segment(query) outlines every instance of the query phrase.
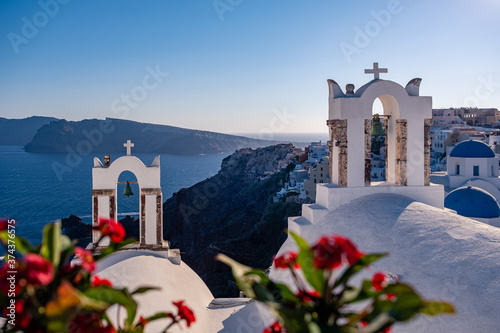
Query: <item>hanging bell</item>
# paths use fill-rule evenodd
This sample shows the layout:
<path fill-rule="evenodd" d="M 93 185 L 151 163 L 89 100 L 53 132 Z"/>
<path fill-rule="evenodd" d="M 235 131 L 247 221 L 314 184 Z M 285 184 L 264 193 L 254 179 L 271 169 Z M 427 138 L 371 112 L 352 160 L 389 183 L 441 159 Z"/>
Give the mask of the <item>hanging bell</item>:
<path fill-rule="evenodd" d="M 373 117 L 371 127 L 371 136 L 375 137 L 376 138 L 381 136 L 385 136 L 386 134 L 382 126 L 379 115 L 377 114 L 376 113 Z"/>
<path fill-rule="evenodd" d="M 130 195 L 134 195 L 130 186 L 129 182 L 127 180 L 127 184 L 123 193 L 123 195 L 127 196 L 128 199 Z"/>

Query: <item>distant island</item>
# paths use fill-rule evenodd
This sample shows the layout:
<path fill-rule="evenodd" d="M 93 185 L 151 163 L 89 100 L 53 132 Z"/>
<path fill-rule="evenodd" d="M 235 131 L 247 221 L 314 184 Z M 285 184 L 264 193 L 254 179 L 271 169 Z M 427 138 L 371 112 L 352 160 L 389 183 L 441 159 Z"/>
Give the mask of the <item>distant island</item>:
<path fill-rule="evenodd" d="M 56 118 L 50 117 L 33 116 L 28 118 L 20 119 L 8 119 L 0 117 L 0 133 L 3 133 L 0 137 L 0 145 L 25 145 L 30 142 L 41 127 L 53 121 L 60 121 Z"/>
<path fill-rule="evenodd" d="M 79 121 L 58 120 L 50 122 L 40 127 L 31 141 L 25 147 L 26 152 L 47 153 L 69 153 L 76 152 L 82 155 L 99 152 L 123 152 L 123 143 L 129 139 L 135 143 L 134 152 L 139 153 L 160 153 L 184 155 L 197 154 L 229 153 L 241 148 L 255 148 L 267 146 L 278 142 L 273 141 L 254 139 L 241 136 L 189 129 L 165 125 L 160 125 L 119 119 L 108 118 L 104 120 L 96 119 L 90 119 Z"/>

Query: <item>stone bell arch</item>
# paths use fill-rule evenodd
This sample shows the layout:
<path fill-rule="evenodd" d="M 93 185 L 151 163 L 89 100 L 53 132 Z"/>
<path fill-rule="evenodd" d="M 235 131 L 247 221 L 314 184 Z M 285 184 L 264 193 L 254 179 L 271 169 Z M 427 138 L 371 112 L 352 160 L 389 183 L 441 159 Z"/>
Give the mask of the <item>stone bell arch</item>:
<path fill-rule="evenodd" d="M 112 163 L 106 162 L 103 164 L 98 158 L 94 158 L 94 166 L 92 170 L 92 222 L 93 226 L 98 226 L 98 217 L 103 217 L 117 219 L 117 184 L 119 175 L 124 171 L 130 171 L 136 176 L 139 187 L 140 197 L 139 219 L 140 221 L 139 233 L 140 237 L 139 242 L 141 247 L 164 247 L 165 243 L 163 239 L 162 208 L 162 196 L 160 178 L 160 155 L 156 156 L 154 160 L 150 166 L 146 166 L 141 160 L 136 157 L 131 155 L 131 149 L 134 145 L 129 140 L 124 145 L 127 149 L 127 155 L 117 159 Z M 93 230 L 92 240 L 95 245 L 100 236 L 98 231 Z"/>
<path fill-rule="evenodd" d="M 329 118 L 327 122 L 330 133 L 330 182 L 341 187 L 358 187 L 371 185 L 370 172 L 371 130 L 372 109 L 374 100 L 379 98 L 384 108 L 387 155 L 386 153 L 387 184 L 398 186 L 430 186 L 430 127 L 432 123 L 432 97 L 419 96 L 419 88 L 421 79 L 417 78 L 412 80 L 404 87 L 392 81 L 378 79 L 378 73 L 387 72 L 387 69 L 379 69 L 378 64 L 374 62 L 374 69 L 364 72 L 376 74 L 374 79 L 354 92 L 354 85 L 349 84 L 345 93 L 335 81 L 328 79 L 329 95 Z"/>

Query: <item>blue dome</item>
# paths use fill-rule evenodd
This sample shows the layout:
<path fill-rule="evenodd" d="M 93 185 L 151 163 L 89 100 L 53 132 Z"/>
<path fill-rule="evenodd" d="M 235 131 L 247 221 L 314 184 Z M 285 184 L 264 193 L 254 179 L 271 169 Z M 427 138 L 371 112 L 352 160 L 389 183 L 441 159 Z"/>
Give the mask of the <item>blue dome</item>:
<path fill-rule="evenodd" d="M 470 140 L 461 142 L 454 147 L 450 153 L 450 157 L 456 157 L 477 158 L 490 158 L 495 157 L 494 151 L 486 144 L 480 141 L 474 140 Z"/>
<path fill-rule="evenodd" d="M 456 211 L 460 215 L 468 217 L 487 218 L 495 218 L 500 216 L 500 206 L 494 197 L 487 192 L 479 188 L 473 187 L 463 187 L 454 190 L 446 196 L 444 204 L 445 207 Z"/>

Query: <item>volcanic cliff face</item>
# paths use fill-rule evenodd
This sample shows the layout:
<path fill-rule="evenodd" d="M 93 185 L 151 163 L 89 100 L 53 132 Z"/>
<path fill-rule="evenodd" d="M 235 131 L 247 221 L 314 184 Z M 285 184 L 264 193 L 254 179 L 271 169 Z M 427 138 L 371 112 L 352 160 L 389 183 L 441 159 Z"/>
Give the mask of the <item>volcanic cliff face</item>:
<path fill-rule="evenodd" d="M 253 139 L 240 136 L 230 135 L 212 132 L 186 129 L 172 126 L 151 124 L 118 119 L 107 118 L 106 120 L 92 119 L 77 121 L 69 121 L 65 120 L 55 121 L 40 128 L 30 143 L 25 146 L 26 151 L 43 153 L 60 152 L 66 153 L 72 151 L 86 155 L 90 152 L 114 152 L 123 150 L 123 143 L 130 139 L 135 144 L 134 152 L 145 153 L 190 154 L 208 154 L 234 151 L 243 147 L 262 147 L 274 143 L 270 141 Z"/>
<path fill-rule="evenodd" d="M 232 276 L 228 267 L 214 260 L 216 254 L 223 253 L 246 265 L 262 268 L 270 267 L 272 258 L 286 238 L 285 229 L 287 225 L 287 217 L 300 215 L 301 207 L 299 203 L 279 201 L 274 203 L 272 197 L 282 186 L 292 168 L 289 167 L 263 179 L 264 174 L 277 169 L 279 162 L 285 160 L 294 147 L 290 144 L 281 144 L 255 150 L 251 149 L 242 149 L 224 159 L 218 174 L 187 189 L 180 190 L 164 203 L 164 239 L 171 241 L 171 247 L 180 249 L 183 261 L 199 274 L 211 290 L 215 297 L 233 297 L 238 295 L 238 289 L 232 282 Z"/>
<path fill-rule="evenodd" d="M 0 118 L 0 133 L 3 133 L 0 137 L 0 145 L 25 145 L 31 141 L 39 128 L 54 121 L 58 121 L 58 119 L 50 117 L 44 117 L 34 116 L 29 118 L 19 119 L 12 119 Z"/>

